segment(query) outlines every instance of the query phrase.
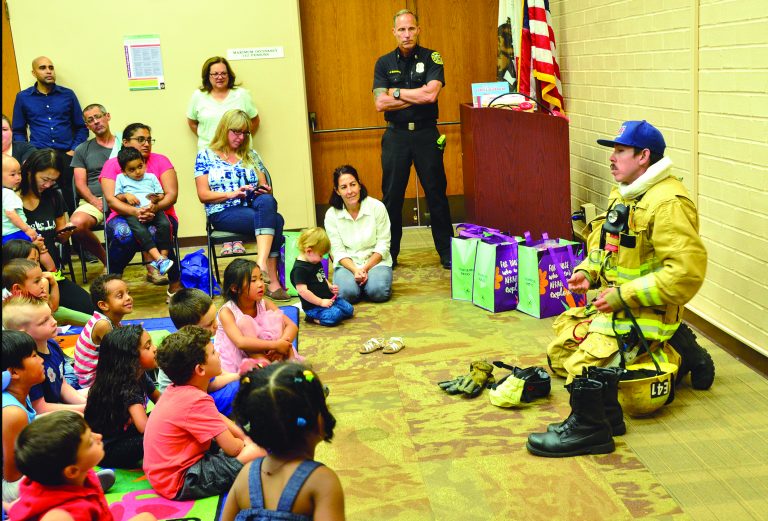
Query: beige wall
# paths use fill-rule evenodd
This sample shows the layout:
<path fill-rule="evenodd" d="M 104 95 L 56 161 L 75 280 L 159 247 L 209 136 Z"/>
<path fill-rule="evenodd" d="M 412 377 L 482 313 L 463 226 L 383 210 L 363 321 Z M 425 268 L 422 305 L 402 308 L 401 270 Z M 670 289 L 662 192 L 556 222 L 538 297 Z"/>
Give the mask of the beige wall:
<path fill-rule="evenodd" d="M 700 209 L 702 234 L 710 255 L 705 285 L 689 306 L 712 322 L 768 354 L 768 263 L 768 69 L 768 3 L 764 0 L 665 0 L 616 2 L 612 0 L 551 0 L 568 111 L 570 118 L 572 207 L 588 201 L 604 208 L 611 183 L 607 168 L 608 150 L 595 144 L 595 138 L 613 135 L 622 120 L 647 119 L 663 130 L 671 157 Z M 198 83 L 201 64 L 210 55 L 224 54 L 229 47 L 285 46 L 285 59 L 233 62 L 239 79 L 252 91 L 263 121 L 255 141 L 274 177 L 280 207 L 290 229 L 314 224 L 314 207 L 297 0 L 282 2 L 235 2 L 243 16 L 223 16 L 216 4 L 175 0 L 149 2 L 145 8 L 116 10 L 114 3 L 89 0 L 75 2 L 8 0 L 22 86 L 30 85 L 29 64 L 39 54 L 48 54 L 57 66 L 59 83 L 75 89 L 82 104 L 100 101 L 112 112 L 114 129 L 137 120 L 152 125 L 156 151 L 168 155 L 177 167 L 181 189 L 179 201 L 183 237 L 203 235 L 203 211 L 195 196 L 192 173 L 196 142 L 185 124 L 184 113 L 189 96 Z M 163 92 L 128 92 L 122 52 L 122 35 L 159 33 L 168 88 Z M 39 24 L 40 10 L 45 10 L 51 23 Z M 212 27 L 198 35 L 198 26 Z M 65 37 L 57 28 L 68 28 Z"/>
<path fill-rule="evenodd" d="M 582 202 L 592 202 L 604 209 L 611 183 L 607 168 L 609 150 L 594 143 L 598 137 L 613 136 L 624 119 L 647 119 L 662 130 L 668 145 L 667 151 L 699 207 L 702 236 L 709 253 L 706 283 L 688 307 L 760 351 L 768 355 L 768 99 L 768 3 L 764 0 L 665 0 L 616 2 L 612 0 L 551 0 L 570 126 L 572 207 L 577 208 Z"/>
<path fill-rule="evenodd" d="M 280 210 L 286 220 L 286 228 L 299 228 L 314 225 L 314 205 L 299 17 L 297 1 L 237 1 L 228 3 L 226 13 L 218 3 L 181 0 L 166 0 L 129 4 L 91 0 L 55 1 L 8 0 L 22 90 L 32 84 L 31 61 L 38 55 L 48 55 L 57 67 L 57 83 L 75 90 L 82 106 L 95 102 L 103 103 L 112 115 L 112 129 L 119 131 L 127 124 L 138 121 L 151 125 L 157 142 L 152 149 L 169 157 L 176 167 L 180 189 L 177 207 L 181 237 L 206 235 L 203 209 L 196 196 L 193 179 L 196 139 L 187 126 L 185 116 L 187 104 L 194 89 L 201 84 L 200 71 L 203 63 L 209 56 L 226 55 L 227 48 L 283 46 L 285 57 L 281 59 L 244 60 L 231 62 L 241 84 L 250 90 L 261 116 L 261 126 L 255 137 L 255 146 L 264 159 L 272 175 Z M 137 34 L 159 34 L 167 89 L 160 91 L 128 91 L 122 37 Z M 47 22 L 41 23 L 40 12 L 45 12 Z"/>

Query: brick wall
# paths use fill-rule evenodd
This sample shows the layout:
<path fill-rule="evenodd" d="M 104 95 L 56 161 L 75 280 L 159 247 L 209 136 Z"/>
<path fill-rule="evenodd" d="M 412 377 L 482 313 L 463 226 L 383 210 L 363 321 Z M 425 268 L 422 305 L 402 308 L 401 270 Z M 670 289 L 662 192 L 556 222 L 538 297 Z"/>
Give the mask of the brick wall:
<path fill-rule="evenodd" d="M 709 253 L 706 282 L 689 307 L 716 325 L 768 355 L 768 159 L 768 0 L 624 0 L 550 0 L 558 45 L 567 113 L 571 119 L 570 134 L 572 208 L 589 201 L 604 209 L 612 182 L 607 166 L 609 150 L 594 143 L 598 137 L 613 136 L 623 120 L 646 119 L 662 130 L 668 146 L 667 153 L 700 210 L 701 234 Z"/>

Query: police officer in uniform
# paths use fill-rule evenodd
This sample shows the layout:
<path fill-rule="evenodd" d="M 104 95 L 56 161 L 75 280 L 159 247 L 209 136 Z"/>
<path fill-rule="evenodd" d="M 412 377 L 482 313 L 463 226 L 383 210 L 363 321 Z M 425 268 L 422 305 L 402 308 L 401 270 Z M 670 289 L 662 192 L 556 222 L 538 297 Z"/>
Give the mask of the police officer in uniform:
<path fill-rule="evenodd" d="M 387 209 L 391 224 L 391 254 L 394 266 L 397 262 L 402 234 L 402 210 L 411 164 L 415 165 L 418 177 L 424 189 L 430 213 L 433 239 L 443 267 L 447 269 L 451 267 L 450 241 L 453 231 L 446 192 L 447 182 L 444 169 L 442 144 L 437 142 L 440 136 L 436 126 L 438 111 L 437 98 L 445 82 L 442 58 L 438 52 L 419 46 L 417 42 L 420 30 L 415 14 L 409 10 L 402 10 L 394 15 L 393 33 L 399 45 L 395 50 L 379 58 L 375 66 L 373 90 L 377 112 L 384 112 L 388 127 L 382 138 L 382 181 L 383 201 Z"/>

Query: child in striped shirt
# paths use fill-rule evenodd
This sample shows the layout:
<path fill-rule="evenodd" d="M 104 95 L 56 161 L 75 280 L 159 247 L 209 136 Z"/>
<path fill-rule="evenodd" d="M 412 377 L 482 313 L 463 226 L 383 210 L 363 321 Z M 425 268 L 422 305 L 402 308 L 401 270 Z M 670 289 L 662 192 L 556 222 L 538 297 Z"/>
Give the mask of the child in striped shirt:
<path fill-rule="evenodd" d="M 92 301 L 97 309 L 83 329 L 75 345 L 75 359 L 74 370 L 81 388 L 87 388 L 91 386 L 95 379 L 99 355 L 99 347 L 104 336 L 115 328 L 120 327 L 120 322 L 124 316 L 133 311 L 133 301 L 126 283 L 116 274 L 105 274 L 95 278 L 90 287 L 90 293 Z"/>

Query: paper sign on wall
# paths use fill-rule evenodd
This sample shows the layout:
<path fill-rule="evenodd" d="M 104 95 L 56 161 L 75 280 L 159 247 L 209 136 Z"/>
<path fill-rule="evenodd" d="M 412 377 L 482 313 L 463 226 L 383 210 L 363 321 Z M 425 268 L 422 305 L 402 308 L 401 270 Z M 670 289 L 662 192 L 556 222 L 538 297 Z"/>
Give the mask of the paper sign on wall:
<path fill-rule="evenodd" d="M 231 60 L 270 59 L 275 58 L 284 58 L 284 48 L 281 46 L 275 46 L 271 47 L 245 48 L 227 49 L 227 59 Z"/>
<path fill-rule="evenodd" d="M 160 46 L 159 35 L 134 35 L 124 37 L 124 49 L 128 79 L 129 90 L 152 90 L 165 89 L 165 85 Z"/>

